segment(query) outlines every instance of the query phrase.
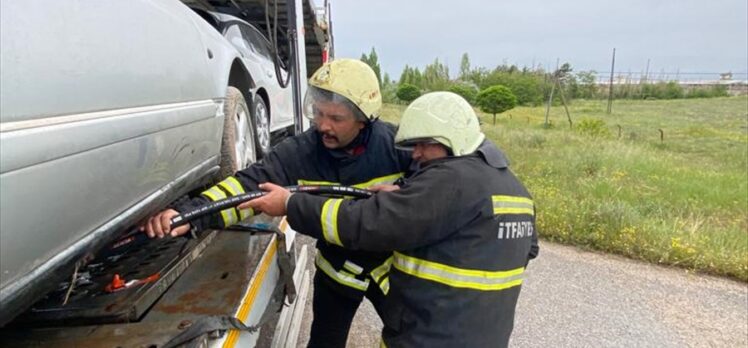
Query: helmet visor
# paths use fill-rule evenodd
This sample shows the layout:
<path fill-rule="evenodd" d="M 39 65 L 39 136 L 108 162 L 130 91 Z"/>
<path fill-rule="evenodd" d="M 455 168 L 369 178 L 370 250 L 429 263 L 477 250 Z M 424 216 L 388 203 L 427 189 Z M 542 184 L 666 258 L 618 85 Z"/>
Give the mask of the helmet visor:
<path fill-rule="evenodd" d="M 302 112 L 304 116 L 312 121 L 321 117 L 324 116 L 321 105 L 326 104 L 337 104 L 346 106 L 353 114 L 353 117 L 360 121 L 366 121 L 367 119 L 360 110 L 348 99 L 336 93 L 313 86 L 308 86 L 304 99 Z"/>
<path fill-rule="evenodd" d="M 417 138 L 413 139 L 404 140 L 395 144 L 395 148 L 400 150 L 407 151 L 413 151 L 416 145 L 421 144 L 427 145 L 428 144 L 442 144 L 437 141 L 431 138 Z"/>

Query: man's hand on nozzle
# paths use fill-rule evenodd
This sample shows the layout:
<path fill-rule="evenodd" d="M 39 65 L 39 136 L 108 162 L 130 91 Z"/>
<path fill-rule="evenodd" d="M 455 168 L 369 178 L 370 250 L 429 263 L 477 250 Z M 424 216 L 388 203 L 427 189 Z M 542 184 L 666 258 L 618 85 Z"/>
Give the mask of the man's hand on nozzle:
<path fill-rule="evenodd" d="M 368 190 L 376 192 L 389 192 L 396 191 L 400 189 L 400 186 L 392 184 L 378 184 L 380 185 L 375 185 L 368 188 Z"/>
<path fill-rule="evenodd" d="M 272 216 L 282 216 L 287 214 L 287 202 L 291 195 L 291 192 L 281 186 L 270 183 L 264 183 L 259 185 L 259 188 L 268 193 L 260 198 L 257 198 L 241 204 L 237 207 L 240 209 L 252 208 L 256 211 L 261 211 L 266 214 Z"/>
<path fill-rule="evenodd" d="M 172 209 L 167 209 L 157 214 L 149 217 L 147 221 L 139 226 L 139 229 L 147 234 L 151 238 L 157 237 L 162 238 L 167 235 L 174 237 L 180 236 L 186 234 L 191 228 L 191 224 L 186 224 L 173 229 L 171 229 L 171 219 L 180 214 L 180 213 Z"/>

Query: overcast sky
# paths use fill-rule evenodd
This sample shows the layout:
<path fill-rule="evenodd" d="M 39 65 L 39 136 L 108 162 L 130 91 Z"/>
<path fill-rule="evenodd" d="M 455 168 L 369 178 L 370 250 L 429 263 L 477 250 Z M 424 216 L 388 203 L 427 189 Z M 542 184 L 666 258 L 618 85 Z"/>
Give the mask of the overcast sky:
<path fill-rule="evenodd" d="M 436 58 L 448 64 L 453 78 L 458 73 L 461 54 L 467 51 L 473 65 L 492 68 L 503 62 L 520 66 L 542 65 L 547 68 L 555 68 L 557 58 L 571 63 L 575 71 L 583 70 L 610 71 L 612 51 L 616 47 L 616 72 L 643 72 L 650 58 L 650 73 L 679 72 L 682 79 L 690 73 L 709 72 L 748 73 L 748 0 L 645 0 L 613 1 L 605 0 L 541 1 L 537 0 L 511 1 L 382 0 L 377 1 L 331 0 L 336 57 L 358 57 L 375 47 L 383 70 L 396 79 L 406 64 L 422 68 Z M 746 79 L 744 74 L 734 78 Z"/>

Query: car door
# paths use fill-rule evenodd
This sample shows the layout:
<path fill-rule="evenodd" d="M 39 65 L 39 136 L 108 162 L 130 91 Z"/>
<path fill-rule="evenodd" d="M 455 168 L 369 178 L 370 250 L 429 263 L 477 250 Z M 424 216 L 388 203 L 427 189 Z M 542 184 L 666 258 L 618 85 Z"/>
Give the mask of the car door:
<path fill-rule="evenodd" d="M 268 79 L 267 86 L 270 101 L 271 117 L 271 129 L 274 130 L 287 126 L 293 123 L 291 90 L 290 85 L 283 89 L 277 80 L 276 75 L 272 52 L 269 41 L 255 28 L 251 26 L 243 24 L 242 28 L 245 38 L 249 39 L 253 50 L 262 57 L 262 64 L 264 72 L 264 77 Z M 281 68 L 281 76 L 284 80 L 288 74 Z"/>

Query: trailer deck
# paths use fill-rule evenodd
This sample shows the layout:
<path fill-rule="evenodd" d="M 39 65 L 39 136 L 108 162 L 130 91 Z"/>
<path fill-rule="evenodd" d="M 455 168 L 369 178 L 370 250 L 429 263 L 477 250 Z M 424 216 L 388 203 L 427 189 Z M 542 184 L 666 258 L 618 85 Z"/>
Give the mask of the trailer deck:
<path fill-rule="evenodd" d="M 140 308 L 148 313 L 135 321 L 104 324 L 90 324 L 79 326 L 69 326 L 76 321 L 66 322 L 52 321 L 55 326 L 42 326 L 51 318 L 42 316 L 42 321 L 33 321 L 34 315 L 25 315 L 26 319 L 0 330 L 0 344 L 4 347 L 48 347 L 52 346 L 119 347 L 160 347 L 204 316 L 235 316 L 247 325 L 256 324 L 268 306 L 276 286 L 282 283 L 278 259 L 279 247 L 285 248 L 274 234 L 230 231 L 207 231 L 202 240 L 211 242 L 203 248 L 193 248 L 194 260 L 150 308 Z M 260 333 L 241 332 L 236 329 L 219 332 L 207 333 L 202 339 L 212 347 L 234 347 L 255 346 Z M 298 332 L 289 332 L 290 320 L 296 317 L 294 313 L 306 294 L 300 294 L 301 300 L 283 308 L 272 345 L 285 346 L 285 339 L 295 339 Z M 297 289 L 308 288 L 309 276 L 305 273 L 306 247 L 299 254 L 294 280 Z M 293 232 L 284 220 L 274 219 L 261 215 L 248 221 L 248 225 L 257 224 L 262 225 L 275 224 L 290 237 L 287 244 L 292 245 Z M 288 249 L 294 261 L 294 248 Z"/>

